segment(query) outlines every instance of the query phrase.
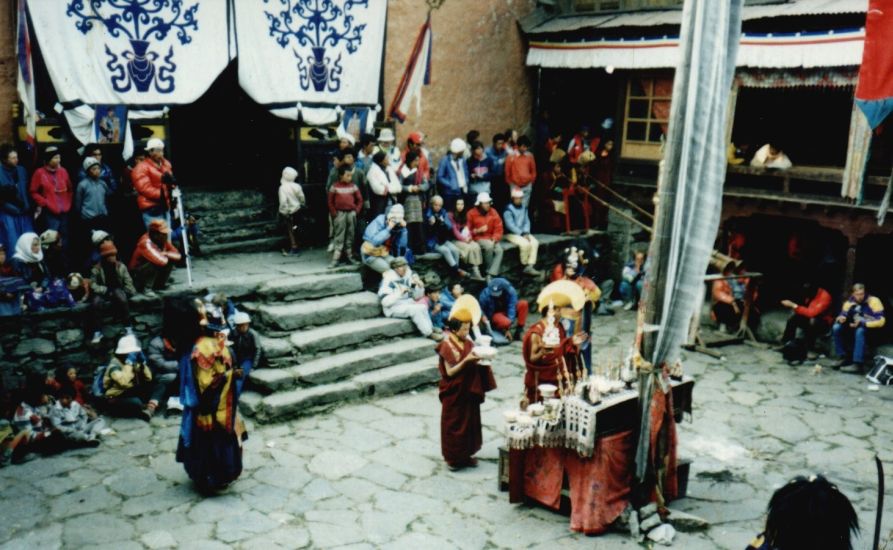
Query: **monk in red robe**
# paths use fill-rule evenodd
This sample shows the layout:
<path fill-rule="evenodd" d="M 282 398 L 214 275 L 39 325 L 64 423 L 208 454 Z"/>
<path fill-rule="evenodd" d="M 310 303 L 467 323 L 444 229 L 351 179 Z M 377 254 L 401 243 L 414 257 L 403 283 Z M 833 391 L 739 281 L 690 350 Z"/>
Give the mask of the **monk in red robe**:
<path fill-rule="evenodd" d="M 440 380 L 439 387 L 439 397 L 442 404 L 441 427 L 441 440 L 442 454 L 450 470 L 456 470 L 477 465 L 477 460 L 473 455 L 482 447 L 482 433 L 480 407 L 485 398 L 485 392 L 495 389 L 496 385 L 490 366 L 479 364 L 479 359 L 472 351 L 474 345 L 468 337 L 471 322 L 453 318 L 448 321 L 449 334 L 438 346 Z"/>
<path fill-rule="evenodd" d="M 525 377 L 524 381 L 528 399 L 531 403 L 536 401 L 537 385 L 547 383 L 557 385 L 559 375 L 565 367 L 573 378 L 577 355 L 580 345 L 589 338 L 585 333 L 578 333 L 569 338 L 555 315 L 553 322 L 559 333 L 559 344 L 554 347 L 547 347 L 544 341 L 544 334 L 549 327 L 548 305 L 541 309 L 541 320 L 528 329 L 523 338 L 522 351 L 526 367 Z"/>

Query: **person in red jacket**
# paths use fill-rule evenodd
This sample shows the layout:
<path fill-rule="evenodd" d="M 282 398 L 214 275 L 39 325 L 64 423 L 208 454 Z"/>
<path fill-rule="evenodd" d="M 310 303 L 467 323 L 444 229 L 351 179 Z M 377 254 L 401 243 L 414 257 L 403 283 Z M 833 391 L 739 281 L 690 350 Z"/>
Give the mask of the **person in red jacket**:
<path fill-rule="evenodd" d="M 138 241 L 130 262 L 128 266 L 132 275 L 136 288 L 151 298 L 156 296 L 154 291 L 163 289 L 170 275 L 175 263 L 182 259 L 180 252 L 169 242 L 170 228 L 164 220 L 151 220 L 148 225 L 148 231 Z"/>
<path fill-rule="evenodd" d="M 35 204 L 35 216 L 39 233 L 51 229 L 59 232 L 68 241 L 69 234 L 68 227 L 68 215 L 72 205 L 74 190 L 68 173 L 65 168 L 61 166 L 61 155 L 57 147 L 51 146 L 44 151 L 44 166 L 36 170 L 32 177 L 29 188 L 30 195 Z"/>
<path fill-rule="evenodd" d="M 518 155 L 510 156 L 506 161 L 506 167 L 505 172 L 506 182 L 511 186 L 511 190 L 520 189 L 524 194 L 522 200 L 522 206 L 526 209 L 528 209 L 531 194 L 537 175 L 537 170 L 535 160 L 533 154 L 528 150 L 531 144 L 530 139 L 526 136 L 521 136 L 518 140 L 517 144 L 518 148 Z"/>
<path fill-rule="evenodd" d="M 503 255 L 503 249 L 499 243 L 503 236 L 504 231 L 502 221 L 498 213 L 491 208 L 492 200 L 489 193 L 483 192 L 478 194 L 475 204 L 476 207 L 470 210 L 467 216 L 467 224 L 473 238 L 479 245 L 482 252 L 484 265 L 487 270 L 487 283 L 493 277 L 498 276 Z"/>
<path fill-rule="evenodd" d="M 137 204 L 143 218 L 144 224 L 147 230 L 151 221 L 160 219 L 166 221 L 170 227 L 171 192 L 176 187 L 171 164 L 164 156 L 164 142 L 156 137 L 148 141 L 146 148 L 148 155 L 145 159 L 134 167 L 131 175 L 134 188 L 137 193 Z"/>
<path fill-rule="evenodd" d="M 363 208 L 363 197 L 358 187 L 353 181 L 353 165 L 341 164 L 337 170 L 339 179 L 331 187 L 328 193 L 328 206 L 330 215 L 332 219 L 332 258 L 329 268 L 336 268 L 343 253 L 349 265 L 356 265 L 354 247 L 357 217 Z"/>
<path fill-rule="evenodd" d="M 833 316 L 831 312 L 832 297 L 828 291 L 811 283 L 803 284 L 801 297 L 797 302 L 790 300 L 782 300 L 781 305 L 792 310 L 792 314 L 786 324 L 781 343 L 788 343 L 796 337 L 798 328 L 803 331 L 803 340 L 806 350 L 811 349 L 817 337 L 827 333 L 833 321 Z"/>

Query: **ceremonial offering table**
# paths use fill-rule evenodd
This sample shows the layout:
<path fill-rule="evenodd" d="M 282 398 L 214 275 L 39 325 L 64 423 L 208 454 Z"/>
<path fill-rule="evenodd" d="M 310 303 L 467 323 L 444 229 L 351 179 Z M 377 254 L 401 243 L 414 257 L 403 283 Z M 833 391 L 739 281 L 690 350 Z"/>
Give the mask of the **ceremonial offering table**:
<path fill-rule="evenodd" d="M 571 506 L 571 529 L 589 534 L 603 533 L 626 507 L 633 481 L 638 422 L 638 392 L 633 389 L 603 396 L 600 404 L 592 405 L 575 396 L 564 399 L 557 418 L 533 417 L 533 424 L 506 423 L 506 446 L 509 450 L 508 478 L 509 500 L 514 503 L 530 499 L 555 510 L 560 510 L 562 487 L 566 480 Z M 675 422 L 681 421 L 684 412 L 691 412 L 694 382 L 690 377 L 679 381 L 671 381 L 672 399 Z M 670 500 L 678 495 L 675 448 L 673 444 L 664 484 L 665 497 Z M 656 389 L 652 407 L 652 418 L 659 418 L 665 413 L 661 391 Z"/>

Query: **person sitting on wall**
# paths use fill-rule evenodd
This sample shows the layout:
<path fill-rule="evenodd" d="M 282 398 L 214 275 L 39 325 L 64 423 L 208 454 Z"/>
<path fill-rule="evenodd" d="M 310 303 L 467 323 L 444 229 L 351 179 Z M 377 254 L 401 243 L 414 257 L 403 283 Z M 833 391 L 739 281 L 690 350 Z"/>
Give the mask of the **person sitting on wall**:
<path fill-rule="evenodd" d="M 729 332 L 733 332 L 737 330 L 739 326 L 742 314 L 743 306 L 743 300 L 736 299 L 734 293 L 731 280 L 723 278 L 713 281 L 711 291 L 712 306 L 711 313 L 712 318 Z M 734 264 L 730 261 L 724 268 L 722 272 L 722 277 L 731 277 L 734 272 Z"/>
<path fill-rule="evenodd" d="M 756 151 L 750 163 L 750 166 L 778 170 L 785 170 L 792 167 L 792 163 L 788 156 L 772 142 L 771 142 L 766 144 Z"/>
<path fill-rule="evenodd" d="M 532 235 L 529 213 L 523 204 L 524 194 L 522 190 L 516 188 L 511 191 L 511 202 L 503 213 L 504 226 L 506 231 L 504 236 L 505 240 L 518 246 L 520 262 L 523 266 L 523 274 L 537 278 L 543 274 L 535 268 L 539 244 L 538 240 Z"/>
<path fill-rule="evenodd" d="M 391 260 L 390 265 L 391 269 L 383 273 L 378 293 L 385 316 L 389 318 L 402 318 L 411 319 L 421 334 L 438 342 L 443 339 L 442 333 L 434 332 L 427 304 L 415 301 L 424 296 L 424 284 L 410 269 L 405 258 L 399 257 Z"/>
<path fill-rule="evenodd" d="M 826 334 L 833 321 L 830 309 L 832 297 L 826 290 L 808 281 L 803 286 L 801 295 L 796 302 L 786 299 L 781 301 L 781 305 L 791 310 L 792 314 L 787 321 L 782 338 L 783 347 L 781 351 L 788 362 L 802 362 L 812 348 L 818 336 Z"/>
<path fill-rule="evenodd" d="M 425 214 L 424 230 L 427 251 L 440 254 L 449 267 L 452 273 L 460 278 L 464 278 L 470 275 L 460 267 L 460 252 L 457 246 L 452 242 L 453 232 L 453 227 L 447 212 L 444 208 L 444 201 L 441 196 L 436 195 L 431 199 L 429 207 Z"/>
<path fill-rule="evenodd" d="M 126 266 L 119 260 L 117 255 L 118 251 L 113 242 L 105 241 L 100 246 L 101 261 L 93 266 L 91 272 L 91 307 L 95 310 L 107 303 L 110 303 L 120 322 L 129 327 L 131 323 L 131 319 L 129 307 L 129 298 L 135 296 L 137 292 L 131 276 Z M 94 325 L 93 343 L 99 343 L 103 335 L 99 330 L 98 325 Z"/>
<path fill-rule="evenodd" d="M 478 300 L 481 306 L 482 312 L 494 333 L 494 343 L 510 343 L 514 339 L 518 339 L 523 333 L 527 318 L 529 306 L 526 300 L 519 300 L 517 291 L 506 278 L 499 277 L 492 280 L 481 292 Z M 500 338 L 496 337 L 497 333 L 505 338 L 505 342 Z"/>
<path fill-rule="evenodd" d="M 134 280 L 135 287 L 149 297 L 156 297 L 155 291 L 162 290 L 167 282 L 175 263 L 180 261 L 182 257 L 179 251 L 169 242 L 170 229 L 166 221 L 157 219 L 149 221 L 148 230 L 138 241 L 129 265 L 130 270 Z"/>
<path fill-rule="evenodd" d="M 632 260 L 625 265 L 622 271 L 622 278 L 619 287 L 619 292 L 624 303 L 623 310 L 630 310 L 637 306 L 642 294 L 645 276 L 645 253 L 642 251 L 636 251 Z"/>
<path fill-rule="evenodd" d="M 488 193 L 480 193 L 477 197 L 474 208 L 470 210 L 467 216 L 467 225 L 473 238 L 480 246 L 483 258 L 483 262 L 487 270 L 487 280 L 499 275 L 504 250 L 500 244 L 504 230 L 502 221 L 495 209 L 491 208 L 492 200 Z"/>
<path fill-rule="evenodd" d="M 384 213 L 373 219 L 366 228 L 363 237 L 364 241 L 361 247 L 361 258 L 364 265 L 378 273 L 384 273 L 390 269 L 390 262 L 396 257 L 402 257 L 406 254 L 408 239 L 403 205 L 395 204 Z"/>
<path fill-rule="evenodd" d="M 852 294 L 844 303 L 840 313 L 835 320 L 832 330 L 835 352 L 840 359 L 833 365 L 836 370 L 846 366 L 845 372 L 861 373 L 864 369 L 866 348 L 875 338 L 885 324 L 885 317 L 883 303 L 876 297 L 868 294 L 863 283 L 855 283 L 852 288 Z"/>

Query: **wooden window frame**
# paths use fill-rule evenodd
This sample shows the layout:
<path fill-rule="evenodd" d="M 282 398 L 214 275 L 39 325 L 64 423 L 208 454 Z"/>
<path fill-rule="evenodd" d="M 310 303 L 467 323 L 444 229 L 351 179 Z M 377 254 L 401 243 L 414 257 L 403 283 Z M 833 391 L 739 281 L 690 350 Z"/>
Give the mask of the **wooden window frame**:
<path fill-rule="evenodd" d="M 623 121 L 621 141 L 621 157 L 629 159 L 661 160 L 661 144 L 647 140 L 652 124 L 667 124 L 668 120 L 654 118 L 653 112 L 653 101 L 672 101 L 671 96 L 654 96 L 654 80 L 660 78 L 666 78 L 666 74 L 654 73 L 632 75 L 627 80 L 623 111 Z M 629 122 L 646 123 L 646 140 L 631 140 L 627 138 Z M 633 100 L 648 100 L 646 117 L 629 117 L 630 105 Z M 634 81 L 648 81 L 648 88 L 643 95 L 633 96 L 632 85 Z"/>

